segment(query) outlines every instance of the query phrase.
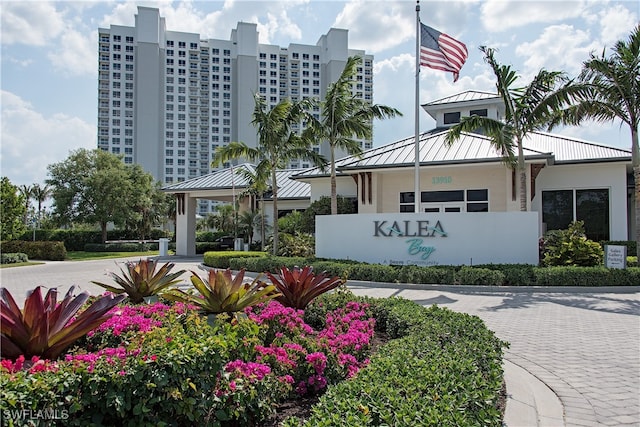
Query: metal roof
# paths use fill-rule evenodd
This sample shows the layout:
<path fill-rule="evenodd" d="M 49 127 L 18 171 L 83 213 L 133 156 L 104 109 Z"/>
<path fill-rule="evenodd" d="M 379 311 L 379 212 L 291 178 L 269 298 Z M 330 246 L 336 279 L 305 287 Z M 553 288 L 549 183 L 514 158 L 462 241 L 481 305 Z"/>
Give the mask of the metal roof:
<path fill-rule="evenodd" d="M 453 95 L 446 97 L 424 104 L 422 106 L 432 106 L 436 105 L 449 104 L 459 102 L 475 101 L 480 100 L 485 100 L 495 98 L 499 99 L 498 94 L 494 93 L 478 91 L 470 90 L 464 92 Z"/>
<path fill-rule="evenodd" d="M 522 144 L 529 149 L 545 152 L 553 153 L 555 163 L 597 162 L 610 161 L 622 161 L 631 159 L 631 150 L 622 149 L 573 138 L 541 132 L 531 132 Z"/>
<path fill-rule="evenodd" d="M 573 138 L 532 131 L 524 142 L 524 155 L 527 160 L 546 159 L 556 163 L 571 163 L 586 162 L 593 163 L 609 161 L 630 161 L 631 151 L 597 144 Z M 450 147 L 445 144 L 446 129 L 437 129 L 420 135 L 420 165 L 459 164 L 502 161 L 502 155 L 492 147 L 489 138 L 482 135 L 469 133 L 463 134 L 457 142 Z M 337 172 L 358 169 L 405 167 L 415 164 L 415 138 L 411 137 L 390 144 L 365 151 L 361 157 L 349 156 L 336 161 Z M 327 176 L 327 172 L 323 172 L 318 168 L 311 168 L 293 176 L 294 179 Z"/>
<path fill-rule="evenodd" d="M 242 174 L 238 173 L 239 168 L 255 173 L 255 165 L 247 163 L 230 168 L 221 169 L 199 177 L 169 185 L 161 189 L 166 192 L 175 193 L 193 191 L 234 189 L 244 189 L 248 187 L 249 182 Z M 307 183 L 290 179 L 291 176 L 300 173 L 302 169 L 289 169 L 276 171 L 276 180 L 278 187 L 278 199 L 293 199 L 310 198 L 310 185 Z M 269 200 L 270 196 L 264 198 Z"/>

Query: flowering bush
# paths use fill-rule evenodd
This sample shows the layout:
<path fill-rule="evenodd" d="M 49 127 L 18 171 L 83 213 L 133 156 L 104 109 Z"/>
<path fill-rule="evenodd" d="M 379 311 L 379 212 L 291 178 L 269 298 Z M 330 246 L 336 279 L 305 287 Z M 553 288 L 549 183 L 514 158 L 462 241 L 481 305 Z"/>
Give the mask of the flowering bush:
<path fill-rule="evenodd" d="M 409 419 L 420 417 L 406 408 L 422 408 L 421 403 L 402 407 L 403 402 L 432 395 L 435 389 L 439 396 L 453 396 L 465 410 L 464 419 L 469 424 L 496 424 L 495 398 L 501 381 L 500 360 L 501 343 L 473 318 L 437 308 L 428 309 L 428 314 L 415 315 L 418 306 L 393 299 L 391 303 L 360 299 L 341 291 L 314 300 L 305 311 L 285 307 L 273 300 L 246 310 L 246 318 L 221 314 L 212 325 L 195 308 L 183 304 L 119 305 L 111 314 L 111 320 L 95 328 L 87 339 L 55 361 L 37 357 L 4 359 L 0 365 L 0 412 L 8 425 L 18 425 L 21 421 L 11 416 L 41 409 L 64 411 L 65 419 L 58 424 L 74 426 L 97 425 L 127 425 L 146 426 L 167 425 L 252 426 L 264 424 L 285 399 L 313 395 L 330 396 L 338 402 L 333 407 L 321 396 L 324 407 L 314 411 L 309 425 L 325 425 L 317 417 L 335 420 L 334 426 L 344 421 L 343 412 L 352 409 L 351 399 L 357 399 L 362 408 L 375 414 L 387 407 Z M 375 327 L 388 334 L 404 338 L 369 360 Z M 442 404 L 434 419 L 446 419 L 448 407 Z M 313 327 L 305 321 L 311 309 L 316 321 Z M 402 394 L 405 386 L 411 387 L 411 395 Z M 454 381 L 446 381 L 445 376 L 460 376 Z M 429 383 L 422 388 L 423 378 L 429 378 Z M 474 396 L 482 396 L 480 403 L 474 401 Z M 393 418 L 383 419 L 393 425 Z M 357 410 L 355 416 L 366 416 Z"/>

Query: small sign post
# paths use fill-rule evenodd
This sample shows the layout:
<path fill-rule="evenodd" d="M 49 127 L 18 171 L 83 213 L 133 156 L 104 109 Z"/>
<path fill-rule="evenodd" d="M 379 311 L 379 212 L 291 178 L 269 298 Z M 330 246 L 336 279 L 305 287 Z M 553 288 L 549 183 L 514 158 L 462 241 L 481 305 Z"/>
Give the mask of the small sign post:
<path fill-rule="evenodd" d="M 627 247 L 623 245 L 605 245 L 605 267 L 609 268 L 626 269 L 626 261 Z"/>

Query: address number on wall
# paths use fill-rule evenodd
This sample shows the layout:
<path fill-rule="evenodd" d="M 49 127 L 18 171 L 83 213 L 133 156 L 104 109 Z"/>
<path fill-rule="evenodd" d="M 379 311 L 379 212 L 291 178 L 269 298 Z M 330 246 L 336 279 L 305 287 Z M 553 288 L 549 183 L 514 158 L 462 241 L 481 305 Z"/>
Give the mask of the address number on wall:
<path fill-rule="evenodd" d="M 435 176 L 433 177 L 432 178 L 432 184 L 448 184 L 452 183 L 452 177 L 450 176 Z"/>

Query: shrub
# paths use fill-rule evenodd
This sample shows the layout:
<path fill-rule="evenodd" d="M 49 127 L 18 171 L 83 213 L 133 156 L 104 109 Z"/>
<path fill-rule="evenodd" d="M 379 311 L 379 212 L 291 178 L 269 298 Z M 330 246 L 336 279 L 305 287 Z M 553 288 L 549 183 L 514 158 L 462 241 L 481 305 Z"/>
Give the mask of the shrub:
<path fill-rule="evenodd" d="M 504 280 L 504 275 L 502 272 L 485 268 L 462 266 L 460 270 L 455 275 L 456 283 L 463 285 L 493 285 L 498 286 L 503 284 Z"/>
<path fill-rule="evenodd" d="M 333 289 L 341 285 L 345 282 L 338 277 L 329 277 L 325 271 L 318 274 L 313 274 L 313 267 L 308 266 L 301 268 L 295 267 L 291 270 L 283 266 L 277 276 L 267 271 L 266 275 L 281 295 L 275 299 L 285 306 L 303 310 L 311 301 L 320 295 Z"/>
<path fill-rule="evenodd" d="M 64 245 L 61 241 L 49 242 L 20 241 L 16 240 L 14 241 L 6 241 L 1 243 L 1 251 L 9 253 L 24 253 L 31 259 L 44 260 L 61 261 L 65 259 L 67 253 Z"/>
<path fill-rule="evenodd" d="M 73 292 L 75 288 L 71 287 L 63 299 L 58 304 L 56 287 L 49 289 L 43 298 L 40 285 L 26 298 L 22 311 L 18 306 L 11 294 L 6 288 L 0 288 L 0 312 L 1 320 L 0 324 L 1 338 L 0 354 L 2 358 L 14 359 L 21 355 L 28 358 L 35 356 L 51 359 L 56 359 L 60 354 L 77 340 L 104 322 L 110 317 L 107 313 L 117 304 L 123 300 L 124 296 L 114 297 L 110 295 L 103 296 L 91 304 L 84 310 L 78 314 L 80 309 L 89 297 L 88 293 L 84 292 L 74 297 Z"/>
<path fill-rule="evenodd" d="M 156 272 L 157 260 L 151 259 L 141 259 L 137 262 L 125 262 L 125 269 L 120 268 L 122 275 L 109 273 L 119 287 L 109 285 L 95 281 L 90 282 L 107 289 L 107 290 L 116 294 L 126 293 L 133 304 L 142 303 L 146 297 L 157 296 L 165 289 L 174 284 L 180 282 L 179 276 L 181 276 L 186 270 L 181 270 L 177 272 L 169 273 L 175 265 L 174 263 L 165 263 Z"/>
<path fill-rule="evenodd" d="M 27 262 L 29 261 L 27 255 L 23 253 L 1 253 L 0 256 L 0 264 L 7 264 Z"/>
<path fill-rule="evenodd" d="M 85 244 L 84 249 L 85 252 L 146 252 L 156 250 L 158 250 L 158 243 L 150 242 L 117 242 L 113 243 L 91 243 Z"/>
<path fill-rule="evenodd" d="M 569 226 L 567 230 L 555 230 L 546 234 L 543 243 L 543 265 L 550 266 L 566 265 L 579 266 L 594 266 L 602 263 L 604 253 L 602 247 L 597 243 L 588 239 L 585 234 L 583 221 L 573 221 Z"/>
<path fill-rule="evenodd" d="M 454 284 L 454 278 L 455 268 L 449 267 L 424 267 L 412 265 L 401 266 L 398 272 L 397 280 L 402 283 L 427 284 Z"/>
<path fill-rule="evenodd" d="M 537 267 L 530 264 L 485 264 L 481 265 L 475 265 L 476 268 L 484 268 L 499 271 L 504 275 L 503 285 L 518 286 L 531 286 L 535 285 L 535 275 L 534 271 Z"/>
<path fill-rule="evenodd" d="M 255 259 L 258 261 L 268 256 L 265 252 L 254 252 L 232 251 L 214 252 L 216 251 L 208 251 L 204 253 L 203 259 L 203 263 L 205 266 L 222 269 L 232 268 L 234 270 L 240 270 L 243 266 L 239 266 L 240 262 L 234 263 L 232 266 L 231 260 L 235 258 L 251 263 Z M 265 270 L 259 269 L 246 268 L 247 271 L 261 272 Z"/>
<path fill-rule="evenodd" d="M 404 299 L 394 298 L 382 300 L 369 300 L 376 315 L 377 325 L 391 335 L 401 337 L 384 345 L 372 358 L 368 366 L 355 377 L 330 388 L 313 408 L 308 420 L 289 419 L 282 425 L 289 426 L 378 425 L 411 426 L 419 419 L 421 425 L 501 425 L 501 415 L 498 405 L 502 384 L 501 351 L 507 344 L 497 339 L 478 317 L 455 313 L 439 307 L 424 308 Z M 384 329 L 401 324 L 405 326 L 396 330 Z"/>
<path fill-rule="evenodd" d="M 608 269 L 602 266 L 596 267 L 556 267 L 538 268 L 534 270 L 536 277 L 536 284 L 542 286 L 625 286 L 640 285 L 640 267 L 629 268 L 625 270 L 619 269 Z"/>
<path fill-rule="evenodd" d="M 226 313 L 237 318 L 239 313 L 248 307 L 269 301 L 280 295 L 274 285 L 268 285 L 256 278 L 250 283 L 244 283 L 244 270 L 240 270 L 236 275 L 232 276 L 231 270 L 219 270 L 211 269 L 208 273 L 208 277 L 203 279 L 194 272 L 191 277 L 191 282 L 200 295 L 194 295 L 178 289 L 171 289 L 163 293 L 163 298 L 195 306 L 204 314 L 217 314 Z"/>

